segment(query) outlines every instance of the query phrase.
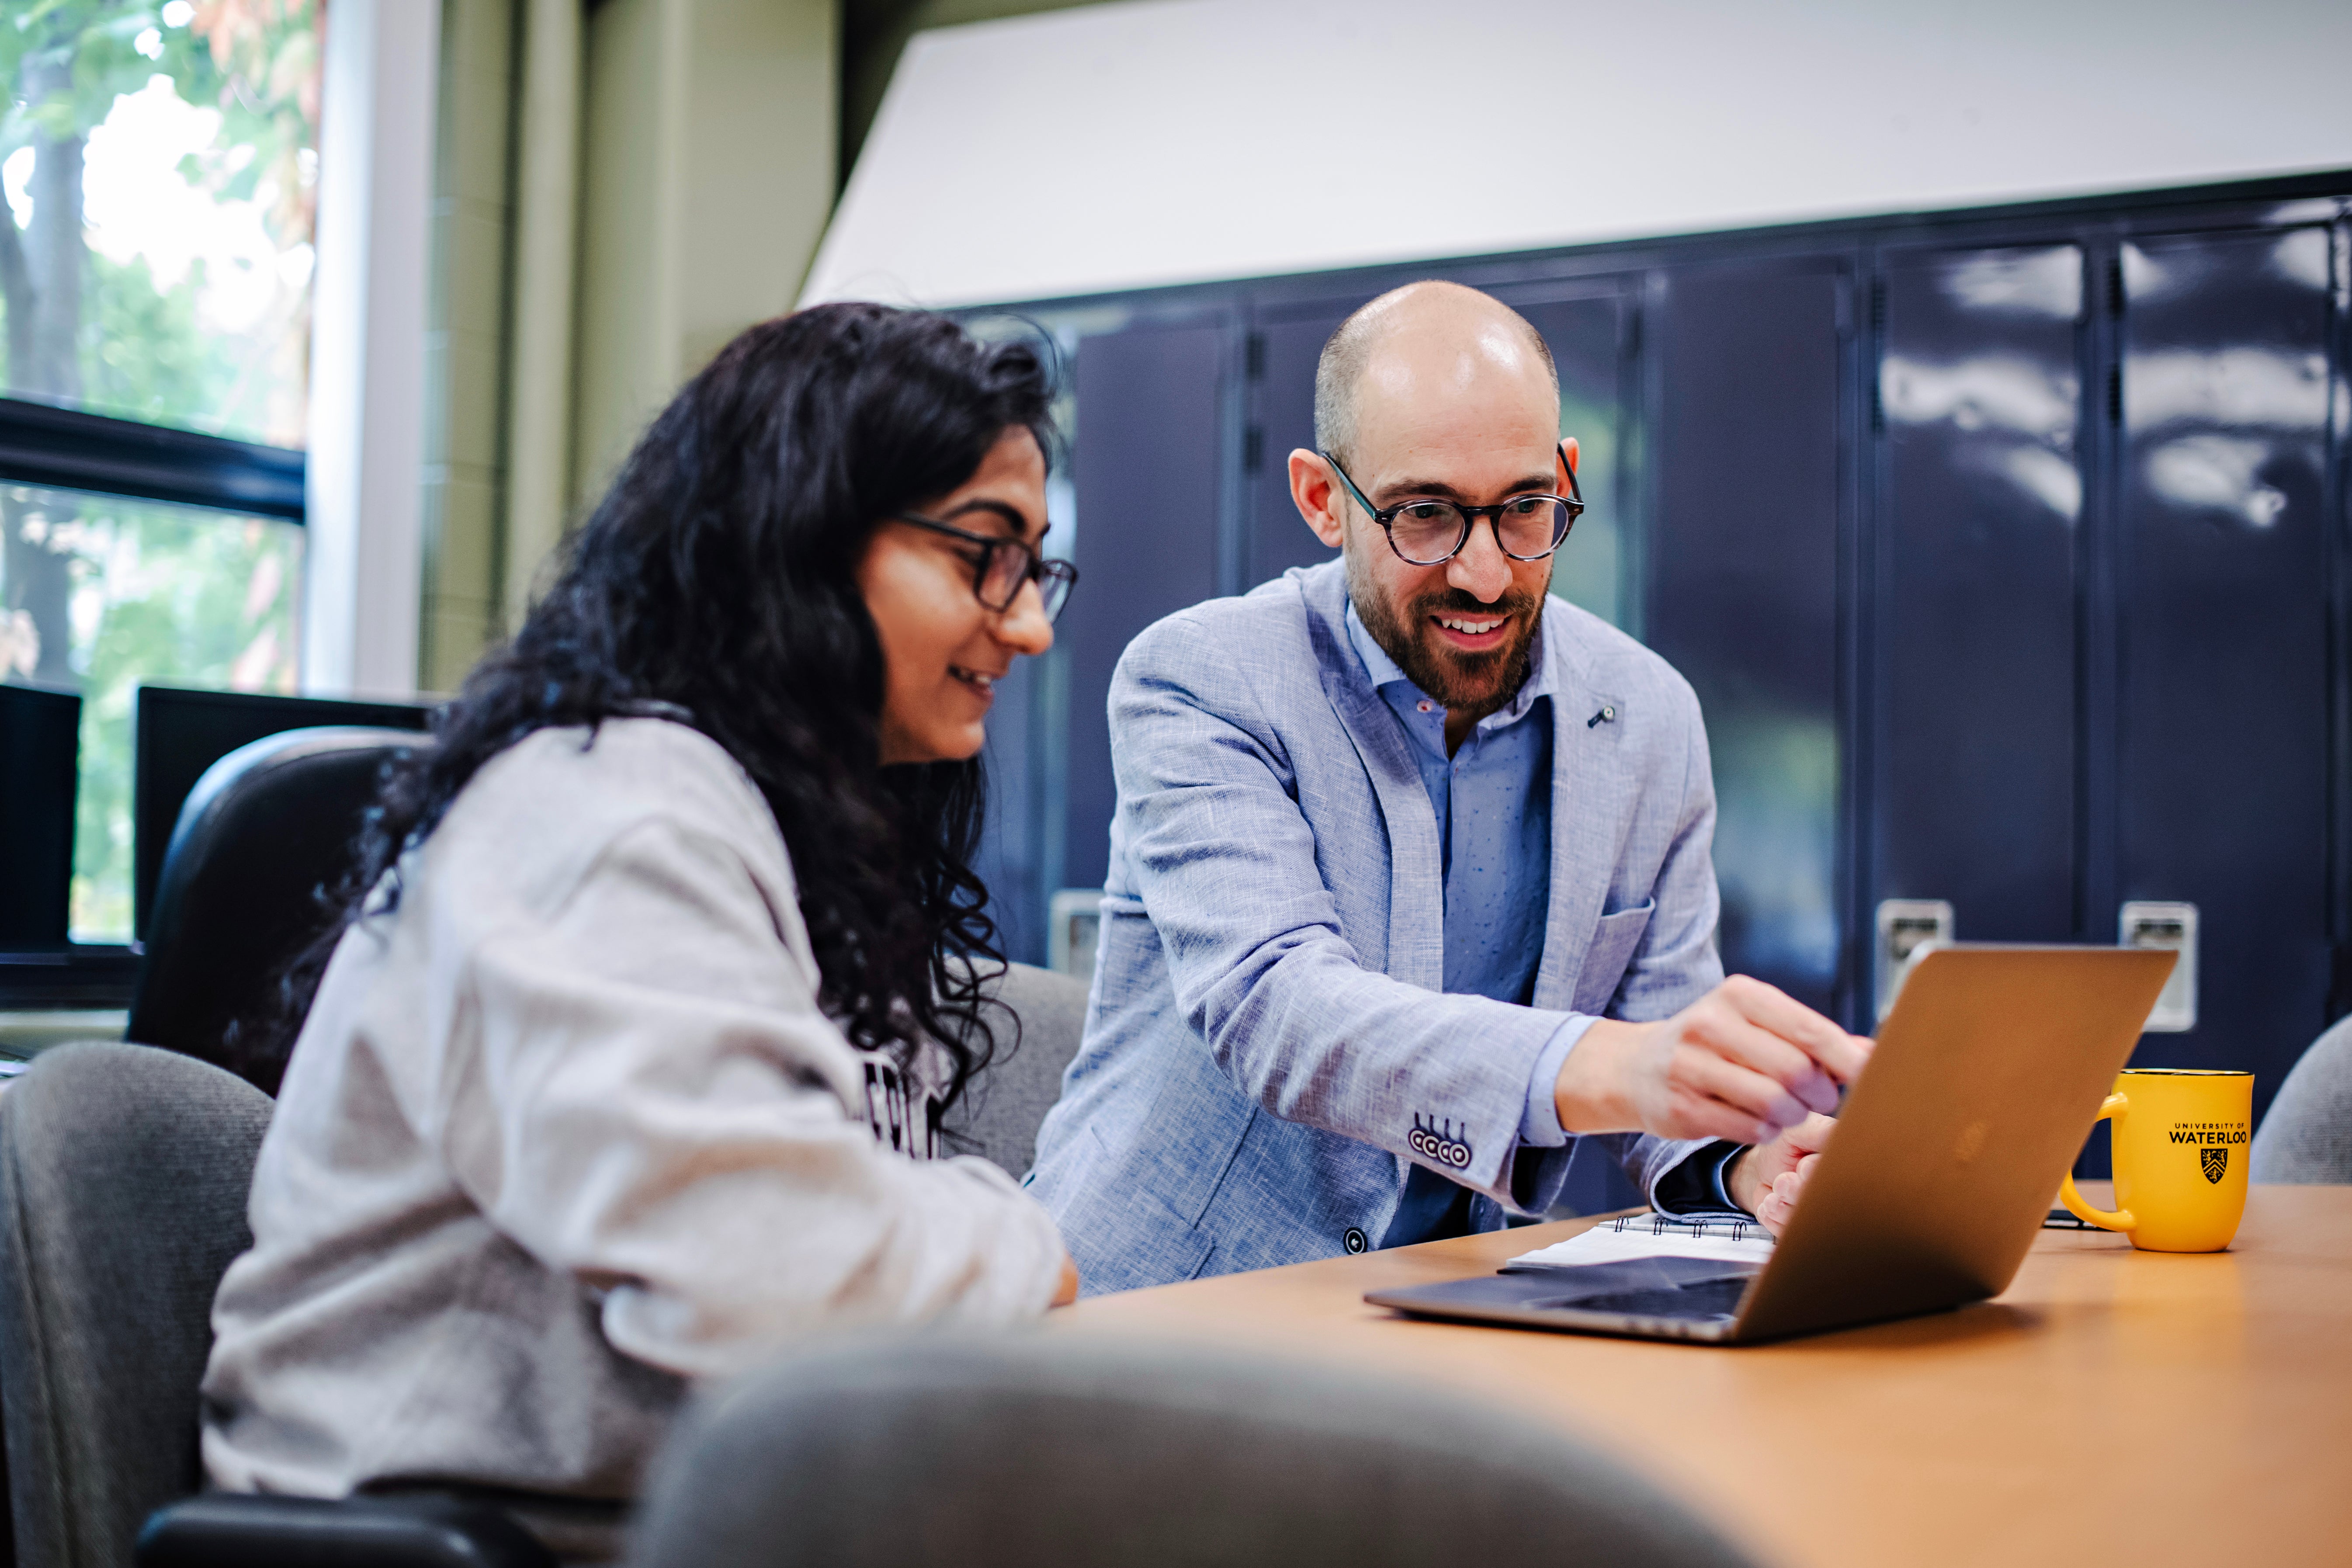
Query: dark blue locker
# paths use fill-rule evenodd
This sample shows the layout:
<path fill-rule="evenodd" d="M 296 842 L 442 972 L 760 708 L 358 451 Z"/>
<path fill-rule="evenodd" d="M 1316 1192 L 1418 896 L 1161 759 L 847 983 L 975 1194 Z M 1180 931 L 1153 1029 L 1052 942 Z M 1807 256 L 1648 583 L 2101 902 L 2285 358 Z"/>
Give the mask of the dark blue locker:
<path fill-rule="evenodd" d="M 1139 327 L 1083 340 L 1076 358 L 1076 416 L 1073 455 L 1076 508 L 1074 558 L 1081 577 L 1056 632 L 1068 668 L 1065 834 L 1062 880 L 1073 888 L 1099 886 L 1107 869 L 1108 828 L 1115 803 L 1106 707 L 1110 677 L 1128 643 L 1149 624 L 1215 595 L 1222 482 L 1219 406 L 1232 333 L 1223 322 Z"/>
<path fill-rule="evenodd" d="M 1316 564 L 1337 556 L 1318 539 L 1297 510 L 1288 485 L 1288 454 L 1297 447 L 1313 448 L 1313 384 L 1321 349 L 1338 325 L 1361 300 L 1316 308 L 1308 314 L 1264 320 L 1255 331 L 1251 444 L 1255 469 L 1245 476 L 1250 513 L 1244 567 L 1244 589 L 1270 580 L 1291 567 Z"/>
<path fill-rule="evenodd" d="M 987 815 L 973 868 L 990 893 L 990 910 L 1008 957 L 1042 965 L 1046 957 L 1045 914 L 1053 871 L 1045 854 L 1041 758 L 1044 731 L 1041 695 L 1050 681 L 1045 661 L 1056 657 L 1050 653 L 1044 659 L 1022 658 L 996 686 L 983 756 L 988 789 Z"/>
<path fill-rule="evenodd" d="M 2200 910 L 2198 1024 L 2192 1032 L 2144 1037 L 2135 1065 L 2248 1068 L 2255 1071 L 2258 1116 L 2297 1056 L 2328 1021 L 2329 551 L 2325 510 L 2330 376 L 2330 234 L 2322 228 L 2153 237 L 2123 247 L 2118 536 L 2119 627 L 2116 899 L 2191 901 Z"/>
<path fill-rule="evenodd" d="M 1560 433 L 1580 442 L 1579 479 L 1587 509 L 1556 558 L 1550 591 L 1618 626 L 1638 630 L 1632 615 L 1631 544 L 1638 532 L 1633 527 L 1624 447 L 1634 424 L 1630 401 L 1634 380 L 1625 361 L 1632 342 L 1624 323 L 1629 306 L 1612 293 L 1580 299 L 1511 301 L 1544 338 L 1557 367 L 1561 393 Z"/>
<path fill-rule="evenodd" d="M 1877 764 L 1873 773 L 1876 873 L 1870 899 L 1949 900 L 1962 940 L 2063 942 L 2077 935 L 2077 542 L 2084 500 L 2078 440 L 2084 257 L 2075 246 L 1901 254 L 1884 273 L 1879 397 L 1876 658 Z"/>
<path fill-rule="evenodd" d="M 1727 969 L 1759 976 L 1832 1016 L 1841 1009 L 1838 812 L 1841 790 L 1839 612 L 1843 273 L 1828 267 L 1759 263 L 1681 268 L 1667 275 L 1655 350 L 1662 391 L 1655 451 L 1656 510 L 1647 545 L 1647 640 L 1694 684 L 1706 715 L 1719 802 L 1714 859 L 1724 902 L 1719 939 Z"/>

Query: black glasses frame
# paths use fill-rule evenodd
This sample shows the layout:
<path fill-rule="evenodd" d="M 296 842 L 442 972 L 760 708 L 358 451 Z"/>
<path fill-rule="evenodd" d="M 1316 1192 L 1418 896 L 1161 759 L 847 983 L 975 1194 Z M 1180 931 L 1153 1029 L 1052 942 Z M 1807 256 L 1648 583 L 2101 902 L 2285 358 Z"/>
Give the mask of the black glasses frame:
<path fill-rule="evenodd" d="M 972 580 L 973 595 L 988 611 L 1000 614 L 1009 610 L 1024 586 L 1033 583 L 1038 584 L 1042 610 L 1049 625 L 1056 620 L 1077 580 L 1077 569 L 1068 561 L 1045 558 L 1024 541 L 976 532 L 912 512 L 892 514 L 892 520 L 964 542 L 981 548 Z M 1002 603 L 992 603 L 982 591 L 999 551 L 1012 551 L 1026 557 L 1026 564 Z M 1058 584 L 1058 594 L 1046 584 Z"/>
<path fill-rule="evenodd" d="M 1413 498 L 1386 509 L 1375 508 L 1334 456 L 1327 452 L 1320 453 L 1372 521 L 1380 525 L 1397 556 L 1411 564 L 1426 566 L 1442 564 L 1456 556 L 1466 545 L 1479 518 L 1488 518 L 1499 550 L 1509 559 L 1530 562 L 1544 559 L 1561 548 L 1585 508 L 1574 466 L 1567 462 L 1563 445 L 1556 447 L 1569 474 L 1570 495 L 1521 495 L 1490 506 L 1469 506 L 1432 497 Z M 1420 561 L 1405 554 L 1393 539 L 1393 521 L 1406 507 L 1433 503 L 1451 507 L 1462 519 L 1461 531 L 1453 547 L 1433 560 Z M 1502 543 L 1499 530 L 1500 515 L 1512 505 L 1534 499 L 1550 500 L 1563 508 L 1565 520 L 1546 549 L 1533 555 L 1517 555 Z"/>

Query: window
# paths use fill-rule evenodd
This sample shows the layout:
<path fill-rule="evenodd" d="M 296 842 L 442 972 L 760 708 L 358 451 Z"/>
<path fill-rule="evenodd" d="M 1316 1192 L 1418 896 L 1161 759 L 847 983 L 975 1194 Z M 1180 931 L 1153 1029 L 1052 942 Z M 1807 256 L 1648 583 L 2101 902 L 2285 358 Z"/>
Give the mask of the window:
<path fill-rule="evenodd" d="M 0 305 L 6 321 L 6 391 L 12 395 L 281 446 L 302 444 L 315 188 L 320 60 L 312 0 L 173 0 L 155 7 L 113 0 L 53 0 L 0 26 L 0 70 L 12 88 L 11 113 L 0 133 L 0 180 L 12 222 L 0 225 Z"/>
<path fill-rule="evenodd" d="M 141 682 L 284 692 L 295 687 L 303 546 L 301 506 L 323 0 L 45 0 L 1 14 L 0 219 L 0 680 L 75 692 L 83 699 L 69 932 L 80 945 L 130 941 L 131 702 Z"/>
<path fill-rule="evenodd" d="M 13 536 L 39 547 L 43 569 L 63 574 L 64 624 L 45 639 L 29 613 L 19 609 L 0 621 L 0 656 L 14 679 L 49 672 L 63 677 L 36 683 L 79 690 L 84 701 L 69 929 L 75 942 L 121 943 L 131 934 L 131 740 L 134 689 L 139 682 L 290 693 L 295 684 L 302 530 L 284 521 L 40 487 L 0 486 L 0 500 Z"/>

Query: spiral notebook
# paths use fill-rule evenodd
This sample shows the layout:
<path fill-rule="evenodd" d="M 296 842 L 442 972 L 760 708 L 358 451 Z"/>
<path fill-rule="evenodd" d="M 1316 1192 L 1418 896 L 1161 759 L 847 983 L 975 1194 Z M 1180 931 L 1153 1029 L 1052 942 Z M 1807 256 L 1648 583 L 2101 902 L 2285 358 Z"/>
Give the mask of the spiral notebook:
<path fill-rule="evenodd" d="M 1519 1272 L 1587 1266 L 1659 1257 L 1681 1257 L 1762 1264 L 1771 1257 L 1773 1240 L 1753 1217 L 1743 1215 L 1673 1215 L 1656 1213 L 1610 1219 L 1562 1242 L 1510 1258 L 1502 1272 Z"/>

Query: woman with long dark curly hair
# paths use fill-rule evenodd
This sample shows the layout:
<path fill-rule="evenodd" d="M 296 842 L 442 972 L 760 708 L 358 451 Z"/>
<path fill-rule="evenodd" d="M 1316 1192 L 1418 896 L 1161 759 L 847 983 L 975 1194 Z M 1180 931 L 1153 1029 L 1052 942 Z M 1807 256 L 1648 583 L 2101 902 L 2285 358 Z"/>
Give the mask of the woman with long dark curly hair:
<path fill-rule="evenodd" d="M 982 1160 L 938 1157 L 936 1119 L 992 1044 L 977 987 L 1002 962 L 971 860 L 982 814 L 980 752 L 993 685 L 1021 655 L 1043 653 L 1070 570 L 1041 557 L 1050 378 L 1031 349 L 981 344 L 943 318 L 868 305 L 819 307 L 748 330 L 652 424 L 512 644 L 487 658 L 381 796 L 346 912 L 294 1045 L 251 1194 L 254 1243 L 222 1283 L 205 1392 L 205 1460 L 220 1487 L 320 1495 L 426 1478 L 591 1497 L 625 1498 L 688 1384 L 747 1367 L 814 1328 L 842 1323 L 1019 1320 L 1075 1294 L 1076 1279 L 1047 1214 Z"/>

